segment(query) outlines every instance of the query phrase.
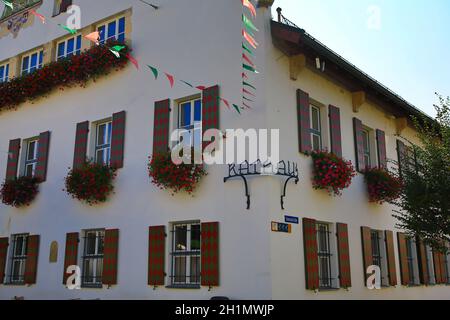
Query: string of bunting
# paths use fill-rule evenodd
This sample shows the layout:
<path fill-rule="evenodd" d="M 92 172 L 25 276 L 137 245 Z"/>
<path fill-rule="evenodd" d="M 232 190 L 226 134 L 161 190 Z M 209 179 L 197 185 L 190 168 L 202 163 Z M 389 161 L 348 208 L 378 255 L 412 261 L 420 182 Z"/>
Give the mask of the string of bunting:
<path fill-rule="evenodd" d="M 256 87 L 251 84 L 248 79 L 249 77 L 247 73 L 257 74 L 258 72 L 255 65 L 252 60 L 254 54 L 253 50 L 257 48 L 258 44 L 255 39 L 255 33 L 259 31 L 255 26 L 251 18 L 248 17 L 245 13 L 245 8 L 247 8 L 250 13 L 252 18 L 256 18 L 256 10 L 254 6 L 250 0 L 242 0 L 243 9 L 242 20 L 243 23 L 242 34 L 243 39 L 242 46 L 243 53 L 242 54 L 243 63 L 242 82 L 242 105 L 246 108 L 251 108 L 250 103 L 254 102 L 251 98 L 255 97 L 255 94 L 249 90 L 256 91 Z"/>
<path fill-rule="evenodd" d="M 127 47 L 120 45 L 108 46 L 105 42 L 104 46 L 108 48 L 111 53 L 119 59 L 121 55 L 124 56 L 139 70 L 139 61 L 129 53 L 122 53 L 121 51 Z M 232 105 L 233 109 L 241 115 L 241 109 L 250 108 L 247 104 L 243 103 L 243 107 L 240 108 L 237 104 L 232 103 L 225 98 L 219 97 L 219 100 L 223 102 L 226 107 L 230 110 Z M 96 45 L 100 45 L 100 37 L 101 35 L 99 31 L 96 31 L 84 36 L 87 40 L 95 43 Z M 48 18 L 32 9 L 28 12 L 35 16 L 44 24 L 52 20 Z M 203 91 L 206 87 L 200 85 L 196 86 L 185 80 L 178 79 L 179 82 L 185 85 L 198 90 Z M 147 65 L 154 77 L 156 81 L 161 73 L 158 68 L 149 64 Z M 175 84 L 175 77 L 171 73 L 163 72 L 169 83 L 171 88 L 173 88 Z M 24 9 L 27 7 L 18 5 L 6 0 L 1 1 L 13 11 L 15 7 L 20 9 Z M 62 24 L 56 24 L 71 35 L 76 35 L 78 31 Z M 253 86 L 247 83 L 250 88 L 254 88 Z M 253 65 L 247 57 L 249 63 Z M 244 93 L 249 91 L 243 90 Z M 249 98 L 248 101 L 252 101 Z"/>

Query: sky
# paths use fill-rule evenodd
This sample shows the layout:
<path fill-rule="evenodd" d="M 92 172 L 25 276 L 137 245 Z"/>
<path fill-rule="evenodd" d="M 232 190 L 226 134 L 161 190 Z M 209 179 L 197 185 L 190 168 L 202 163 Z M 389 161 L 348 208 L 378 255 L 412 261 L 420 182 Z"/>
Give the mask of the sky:
<path fill-rule="evenodd" d="M 273 18 L 277 17 L 276 8 L 281 6 L 283 15 L 330 48 L 418 108 L 431 116 L 435 116 L 434 104 L 438 102 L 435 92 L 445 96 L 450 96 L 450 0 L 275 0 L 273 7 Z"/>

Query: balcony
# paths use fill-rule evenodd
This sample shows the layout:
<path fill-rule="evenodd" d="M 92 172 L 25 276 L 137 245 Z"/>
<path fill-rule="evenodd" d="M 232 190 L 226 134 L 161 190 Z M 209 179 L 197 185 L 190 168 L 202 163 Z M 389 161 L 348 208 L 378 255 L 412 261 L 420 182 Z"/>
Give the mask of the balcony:
<path fill-rule="evenodd" d="M 13 17 L 29 10 L 37 6 L 38 5 L 42 4 L 42 0 L 10 0 L 13 4 L 13 9 L 5 5 L 4 10 L 0 19 L 0 24 L 9 19 Z"/>

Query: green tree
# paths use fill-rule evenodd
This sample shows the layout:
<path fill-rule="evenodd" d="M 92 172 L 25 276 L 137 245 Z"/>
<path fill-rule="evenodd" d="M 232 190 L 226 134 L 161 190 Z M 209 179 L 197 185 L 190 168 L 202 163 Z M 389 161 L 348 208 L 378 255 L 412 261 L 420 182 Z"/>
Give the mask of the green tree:
<path fill-rule="evenodd" d="M 428 244 L 437 249 L 445 249 L 444 243 L 450 241 L 450 98 L 445 99 L 439 95 L 439 105 L 434 105 L 437 112 L 436 121 L 431 121 L 425 117 L 413 119 L 418 132 L 419 144 L 409 144 L 399 160 L 399 169 L 404 185 L 401 196 L 395 202 L 398 208 L 394 215 L 399 221 L 398 226 L 414 237 L 418 237 Z"/>

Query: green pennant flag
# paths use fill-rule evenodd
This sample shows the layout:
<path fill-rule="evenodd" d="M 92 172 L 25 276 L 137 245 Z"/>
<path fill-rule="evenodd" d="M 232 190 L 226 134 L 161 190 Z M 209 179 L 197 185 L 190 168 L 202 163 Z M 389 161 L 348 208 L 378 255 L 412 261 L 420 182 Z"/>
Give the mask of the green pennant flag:
<path fill-rule="evenodd" d="M 119 52 L 127 47 L 119 45 L 116 45 L 111 48 L 113 51 Z"/>
<path fill-rule="evenodd" d="M 64 25 L 60 24 L 57 25 L 59 26 L 73 35 L 74 35 L 78 32 L 76 31 L 78 30 L 72 29 Z"/>
<path fill-rule="evenodd" d="M 247 70 L 251 71 L 255 73 L 259 73 L 258 71 L 251 66 L 247 65 L 248 64 L 243 64 L 243 68 Z"/>
<path fill-rule="evenodd" d="M 255 90 L 257 89 L 252 85 L 249 83 L 245 81 L 243 81 L 243 85 L 246 86 L 247 86 Z"/>
<path fill-rule="evenodd" d="M 243 95 L 243 99 L 249 101 L 250 102 L 254 102 L 254 101 L 244 96 Z"/>
<path fill-rule="evenodd" d="M 155 78 L 155 80 L 157 80 L 159 73 L 157 69 L 149 65 L 147 65 L 151 70 Z"/>
<path fill-rule="evenodd" d="M 191 84 L 183 80 L 178 80 L 185 84 L 193 88 L 195 87 Z"/>
<path fill-rule="evenodd" d="M 243 22 L 245 26 L 249 29 L 256 31 L 256 32 L 259 31 L 254 25 L 250 19 L 245 16 L 247 15 L 243 14 L 242 17 Z"/>
<path fill-rule="evenodd" d="M 233 104 L 233 106 L 240 115 L 241 113 L 239 107 L 235 104 Z"/>
<path fill-rule="evenodd" d="M 1 1 L 6 5 L 4 6 L 8 6 L 11 10 L 14 10 L 14 7 L 12 3 L 8 1 L 4 0 Z"/>
<path fill-rule="evenodd" d="M 243 42 L 242 44 L 242 48 L 246 51 L 252 55 L 253 55 L 253 53 Z"/>

